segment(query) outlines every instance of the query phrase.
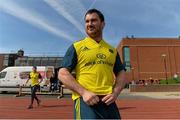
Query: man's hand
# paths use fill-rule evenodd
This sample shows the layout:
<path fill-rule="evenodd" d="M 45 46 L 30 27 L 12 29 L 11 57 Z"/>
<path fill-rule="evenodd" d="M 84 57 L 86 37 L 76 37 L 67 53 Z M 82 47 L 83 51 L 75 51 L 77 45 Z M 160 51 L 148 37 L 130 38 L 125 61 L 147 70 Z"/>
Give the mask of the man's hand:
<path fill-rule="evenodd" d="M 86 90 L 83 94 L 82 97 L 85 103 L 92 106 L 93 105 L 97 104 L 99 101 L 99 97 L 95 94 L 91 92 Z"/>
<path fill-rule="evenodd" d="M 113 88 L 113 92 L 111 94 L 107 95 L 104 97 L 103 97 L 102 101 L 108 105 L 109 105 L 114 102 L 115 102 L 115 101 L 120 93 L 123 89 L 125 85 L 127 82 L 126 75 L 124 70 L 123 70 L 117 74 L 114 87 Z"/>
<path fill-rule="evenodd" d="M 103 96 L 102 102 L 107 103 L 105 104 L 109 105 L 114 102 L 115 102 L 118 96 L 118 94 L 114 93 L 110 93 L 112 94 L 109 94 L 104 97 Z"/>

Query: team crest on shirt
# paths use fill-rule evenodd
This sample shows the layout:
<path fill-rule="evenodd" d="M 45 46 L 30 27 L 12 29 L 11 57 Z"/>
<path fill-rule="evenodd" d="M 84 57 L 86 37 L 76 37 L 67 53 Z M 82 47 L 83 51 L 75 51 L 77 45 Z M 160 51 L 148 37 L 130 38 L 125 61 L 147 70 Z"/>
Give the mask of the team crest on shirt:
<path fill-rule="evenodd" d="M 109 52 L 113 53 L 115 52 L 111 49 L 109 49 Z"/>
<path fill-rule="evenodd" d="M 101 59 L 105 59 L 106 57 L 106 55 L 102 53 L 98 53 L 97 55 L 96 53 L 96 57 Z"/>

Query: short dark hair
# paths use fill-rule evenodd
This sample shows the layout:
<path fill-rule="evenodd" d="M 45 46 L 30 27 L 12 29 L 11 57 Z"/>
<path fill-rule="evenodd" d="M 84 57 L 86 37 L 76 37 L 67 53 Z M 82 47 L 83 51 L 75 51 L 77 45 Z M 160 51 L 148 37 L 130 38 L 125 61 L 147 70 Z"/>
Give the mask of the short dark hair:
<path fill-rule="evenodd" d="M 104 22 L 104 16 L 99 10 L 95 9 L 91 9 L 87 11 L 84 18 L 85 18 L 87 14 L 97 13 L 97 14 L 102 22 Z"/>
<path fill-rule="evenodd" d="M 32 67 L 35 69 L 37 69 L 37 67 L 35 66 Z"/>

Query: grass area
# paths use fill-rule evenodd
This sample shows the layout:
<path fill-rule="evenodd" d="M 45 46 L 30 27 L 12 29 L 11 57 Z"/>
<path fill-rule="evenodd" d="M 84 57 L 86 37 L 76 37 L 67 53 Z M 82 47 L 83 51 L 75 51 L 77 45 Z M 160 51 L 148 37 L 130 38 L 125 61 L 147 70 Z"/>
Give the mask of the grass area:
<path fill-rule="evenodd" d="M 166 84 L 166 82 L 169 84 L 180 84 L 180 77 L 176 78 L 178 79 L 172 79 L 174 78 L 168 79 L 167 78 L 167 82 L 165 79 L 161 80 L 160 79 L 160 84 Z"/>

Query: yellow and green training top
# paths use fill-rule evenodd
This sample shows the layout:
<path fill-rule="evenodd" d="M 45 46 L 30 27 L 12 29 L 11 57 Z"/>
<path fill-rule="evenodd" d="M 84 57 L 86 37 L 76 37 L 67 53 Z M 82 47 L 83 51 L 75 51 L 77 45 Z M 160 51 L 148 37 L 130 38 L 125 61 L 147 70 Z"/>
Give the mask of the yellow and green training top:
<path fill-rule="evenodd" d="M 42 77 L 40 73 L 32 71 L 31 73 L 30 71 L 29 79 L 31 79 L 31 86 L 39 85 L 39 79 L 43 78 Z"/>
<path fill-rule="evenodd" d="M 88 37 L 84 39 L 74 43 L 70 46 L 65 55 L 63 61 L 63 66 L 61 67 L 66 68 L 71 71 L 70 72 L 75 69 L 76 75 L 76 81 L 82 86 L 88 90 L 98 95 L 106 95 L 112 93 L 114 82 L 114 74 L 117 75 L 117 73 L 121 71 L 121 70 L 125 70 L 124 66 L 121 62 L 120 58 L 115 48 L 112 47 L 103 40 L 102 40 L 98 43 L 94 40 Z M 81 96 L 75 92 L 73 92 L 72 97 L 73 100 L 77 99 L 77 98 Z"/>

